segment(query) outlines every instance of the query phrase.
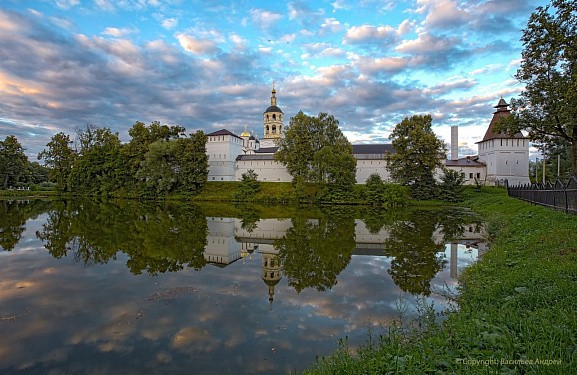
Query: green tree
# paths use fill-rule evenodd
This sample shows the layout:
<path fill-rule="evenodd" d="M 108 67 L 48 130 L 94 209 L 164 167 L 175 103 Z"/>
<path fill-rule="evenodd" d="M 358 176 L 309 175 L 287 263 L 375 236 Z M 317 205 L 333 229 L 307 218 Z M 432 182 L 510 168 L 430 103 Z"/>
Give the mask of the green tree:
<path fill-rule="evenodd" d="M 73 167 L 68 180 L 71 192 L 87 195 L 107 195 L 118 188 L 119 176 L 125 167 L 122 159 L 120 156 L 121 144 L 117 133 L 113 133 L 109 128 L 101 128 L 88 125 L 85 130 L 78 132 L 78 143 L 80 144 L 79 155 L 75 160 Z"/>
<path fill-rule="evenodd" d="M 242 174 L 241 182 L 238 190 L 235 194 L 235 198 L 238 200 L 250 200 L 255 194 L 259 192 L 261 188 L 260 183 L 258 180 L 258 174 L 251 169 L 246 172 Z"/>
<path fill-rule="evenodd" d="M 57 190 L 62 191 L 68 191 L 68 178 L 71 172 L 77 155 L 71 147 L 72 143 L 68 135 L 61 132 L 52 137 L 50 142 L 45 145 L 48 147 L 38 154 L 38 159 L 44 159 L 45 163 L 50 169 L 50 179 L 56 183 Z"/>
<path fill-rule="evenodd" d="M 511 100 L 512 116 L 506 117 L 498 124 L 498 128 L 513 133 L 526 129 L 530 138 L 550 150 L 565 142 L 569 147 L 572 173 L 577 175 L 577 3 L 573 0 L 553 0 L 550 5 L 537 8 L 530 17 L 521 39 L 524 46 L 521 65 L 516 74 L 517 80 L 525 85 L 520 98 Z"/>
<path fill-rule="evenodd" d="M 447 202 L 458 202 L 462 200 L 462 195 L 464 188 L 463 184 L 465 179 L 460 173 L 454 170 L 445 169 L 439 189 L 440 198 Z"/>
<path fill-rule="evenodd" d="M 443 142 L 432 132 L 432 117 L 428 115 L 416 115 L 409 118 L 405 118 L 401 123 L 397 124 L 390 136 L 395 153 L 386 155 L 387 168 L 396 182 L 411 186 L 411 194 L 418 199 L 430 199 L 436 197 L 436 184 L 434 175 L 437 168 L 442 168 L 442 159 L 446 151 Z"/>
<path fill-rule="evenodd" d="M 285 137 L 279 140 L 277 144 L 279 148 L 274 157 L 286 166 L 288 171 L 293 177 L 293 181 L 296 185 L 308 182 L 337 185 L 341 188 L 351 189 L 355 182 L 356 163 L 352 155 L 352 146 L 340 130 L 338 126 L 339 122 L 331 115 L 320 113 L 317 117 L 305 115 L 302 111 L 290 119 L 290 123 L 285 132 Z"/>
<path fill-rule="evenodd" d="M 0 141 L 0 176 L 3 190 L 17 183 L 20 176 L 25 170 L 28 160 L 24 153 L 24 149 L 15 136 L 11 135 L 6 137 L 4 141 Z"/>
<path fill-rule="evenodd" d="M 182 138 L 171 140 L 158 140 L 150 145 L 139 170 L 137 176 L 143 183 L 148 192 L 155 194 L 166 194 L 178 191 L 193 194 L 198 194 L 206 184 L 208 173 L 208 159 L 206 155 L 206 137 L 203 132 L 199 131 L 186 138 Z"/>
<path fill-rule="evenodd" d="M 122 176 L 123 184 L 133 189 L 136 182 L 134 177 L 137 173 L 141 164 L 145 159 L 145 155 L 148 151 L 150 145 L 155 142 L 163 140 L 166 141 L 177 139 L 184 136 L 185 129 L 180 126 L 174 126 L 162 125 L 157 121 L 152 122 L 148 127 L 143 122 L 137 121 L 128 132 L 131 138 L 129 142 L 122 148 L 122 156 L 126 163 L 126 174 Z"/>

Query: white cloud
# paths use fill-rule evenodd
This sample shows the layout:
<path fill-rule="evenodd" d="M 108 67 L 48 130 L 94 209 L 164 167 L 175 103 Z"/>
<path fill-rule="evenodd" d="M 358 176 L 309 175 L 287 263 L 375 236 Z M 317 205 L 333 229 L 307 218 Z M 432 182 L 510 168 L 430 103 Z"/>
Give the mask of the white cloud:
<path fill-rule="evenodd" d="M 504 68 L 503 64 L 490 64 L 488 65 L 483 67 L 472 71 L 468 74 L 473 75 L 477 75 L 502 71 Z"/>
<path fill-rule="evenodd" d="M 416 39 L 412 40 L 404 40 L 394 49 L 399 52 L 416 54 L 445 51 L 450 49 L 457 44 L 456 38 L 447 38 L 434 36 L 428 33 L 420 33 Z"/>
<path fill-rule="evenodd" d="M 196 54 L 210 54 L 216 52 L 216 45 L 214 41 L 208 40 L 200 40 L 188 35 L 179 32 L 176 36 L 182 48 L 188 52 Z"/>
<path fill-rule="evenodd" d="M 283 16 L 281 14 L 260 9 L 253 9 L 249 11 L 251 18 L 252 22 L 260 28 L 266 30 L 267 30 L 274 26 L 281 20 Z"/>
<path fill-rule="evenodd" d="M 371 74 L 379 72 L 397 72 L 402 70 L 410 66 L 411 60 L 407 58 L 403 57 L 385 57 L 387 58 L 366 59 L 362 59 L 355 64 L 359 67 L 359 70 L 365 74 Z"/>
<path fill-rule="evenodd" d="M 455 1 L 449 0 L 417 0 L 417 3 L 421 5 L 420 11 L 427 14 L 424 21 L 424 25 L 431 28 L 447 28 L 466 23 L 470 20 L 470 15 L 464 10 L 459 7 Z"/>
<path fill-rule="evenodd" d="M 178 20 L 175 18 L 168 18 L 162 21 L 162 27 L 168 30 L 175 28 L 178 24 Z"/>
<path fill-rule="evenodd" d="M 61 8 L 68 9 L 77 5 L 80 3 L 80 0 L 55 0 L 55 5 Z"/>
<path fill-rule="evenodd" d="M 119 38 L 124 36 L 128 34 L 134 33 L 135 31 L 134 29 L 122 28 L 121 29 L 113 27 L 107 27 L 102 33 L 103 35 L 107 35 Z"/>
<path fill-rule="evenodd" d="M 370 42 L 376 40 L 392 39 L 396 35 L 396 31 L 393 27 L 389 26 L 380 26 L 376 27 L 371 25 L 364 25 L 360 26 L 354 26 L 347 30 L 343 42 L 345 44 L 352 44 L 357 43 Z"/>
<path fill-rule="evenodd" d="M 321 31 L 319 31 L 323 34 L 332 34 L 340 32 L 343 28 L 340 22 L 334 18 L 327 18 L 321 25 Z"/>

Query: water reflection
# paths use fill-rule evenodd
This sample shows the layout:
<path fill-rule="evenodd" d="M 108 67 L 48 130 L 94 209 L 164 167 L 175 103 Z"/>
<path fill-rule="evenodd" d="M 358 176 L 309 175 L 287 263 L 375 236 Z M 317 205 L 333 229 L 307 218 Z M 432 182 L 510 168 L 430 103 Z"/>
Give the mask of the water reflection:
<path fill-rule="evenodd" d="M 87 266 L 106 263 L 115 257 L 119 251 L 129 255 L 127 266 L 133 274 L 139 274 L 145 271 L 154 275 L 159 273 L 179 271 L 186 267 L 201 269 L 206 263 L 203 255 L 205 248 L 208 228 L 204 215 L 196 206 L 189 205 L 169 204 L 161 206 L 130 201 L 122 201 L 114 204 L 94 201 L 58 201 L 49 213 L 42 230 L 37 232 L 37 237 L 43 241 L 44 245 L 51 255 L 58 258 L 72 254 L 75 259 Z"/>
<path fill-rule="evenodd" d="M 86 266 L 106 263 L 116 258 L 120 251 L 128 256 L 127 267 L 135 275 L 146 272 L 152 275 L 192 268 L 199 270 L 209 263 L 223 267 L 252 253 L 258 248 L 263 260 L 262 278 L 271 288 L 284 275 L 297 292 L 310 287 L 322 292 L 337 284 L 337 277 L 348 265 L 353 254 L 369 254 L 390 257 L 392 261 L 388 272 L 396 284 L 406 293 L 430 295 L 430 281 L 448 262 L 443 251 L 446 243 L 467 239 L 470 243 L 483 242 L 482 226 L 470 212 L 462 209 L 389 211 L 368 209 L 360 213 L 361 219 L 355 219 L 356 211 L 350 208 L 327 209 L 316 211 L 315 218 L 300 215 L 289 219 L 261 219 L 258 211 L 248 206 L 240 208 L 241 218 L 206 217 L 199 206 L 176 203 L 156 204 L 131 201 L 105 202 L 92 201 L 38 201 L 29 202 L 0 201 L 0 246 L 7 251 L 13 250 L 25 228 L 26 220 L 48 210 L 48 217 L 36 235 L 55 259 L 69 256 Z"/>
<path fill-rule="evenodd" d="M 367 325 L 385 325 L 396 316 L 395 303 L 401 295 L 424 294 L 435 300 L 434 287 L 453 282 L 460 270 L 475 259 L 465 245 L 444 245 L 453 241 L 475 245 L 482 237 L 481 228 L 467 210 L 387 212 L 349 209 L 301 210 L 285 218 L 271 218 L 264 209 L 251 207 L 222 207 L 223 216 L 197 206 L 168 203 L 160 205 L 135 202 L 60 201 L 56 202 L 0 202 L 0 230 L 4 252 L 0 251 L 0 373 L 75 373 L 88 369 L 102 373 L 126 372 L 131 373 L 191 372 L 196 373 L 284 373 L 305 368 L 318 355 L 325 355 L 334 350 L 340 337 L 348 336 L 352 345 L 364 342 Z"/>

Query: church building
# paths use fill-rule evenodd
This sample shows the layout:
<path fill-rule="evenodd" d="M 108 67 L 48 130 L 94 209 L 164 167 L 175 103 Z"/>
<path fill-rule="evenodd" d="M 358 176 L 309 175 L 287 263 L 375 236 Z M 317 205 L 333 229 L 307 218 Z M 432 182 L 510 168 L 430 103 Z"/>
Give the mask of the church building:
<path fill-rule="evenodd" d="M 277 105 L 276 91 L 273 86 L 270 101 L 270 105 L 263 114 L 263 136 L 260 140 L 246 130 L 239 136 L 225 129 L 208 134 L 206 148 L 209 161 L 208 181 L 240 181 L 243 174 L 252 169 L 257 174 L 260 181 L 289 182 L 293 179 L 284 165 L 273 158 L 277 148 L 275 141 L 284 136 L 284 113 Z M 501 117 L 510 115 L 507 102 L 501 98 L 498 103 L 492 119 L 482 141 L 478 142 L 478 155 L 458 158 L 458 130 L 455 126 L 451 130 L 451 158 L 444 162 L 446 168 L 459 172 L 465 179 L 465 184 L 483 184 L 490 185 L 507 180 L 512 185 L 529 183 L 528 169 L 529 157 L 529 139 L 519 132 L 513 136 L 493 130 L 495 125 Z M 395 152 L 391 144 L 352 144 L 353 155 L 356 160 L 356 183 L 364 184 L 371 174 L 377 174 L 385 181 L 391 180 L 386 167 L 385 154 Z"/>

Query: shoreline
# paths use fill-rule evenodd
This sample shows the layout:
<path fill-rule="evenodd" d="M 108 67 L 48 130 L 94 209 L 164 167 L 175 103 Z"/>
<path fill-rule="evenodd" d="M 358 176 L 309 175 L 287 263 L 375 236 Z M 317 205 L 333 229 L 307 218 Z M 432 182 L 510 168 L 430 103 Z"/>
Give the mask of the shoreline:
<path fill-rule="evenodd" d="M 540 373 L 544 374 L 573 373 L 577 365 L 577 227 L 577 217 L 530 204 L 508 196 L 505 190 L 493 188 L 483 188 L 480 192 L 468 189 L 462 206 L 470 208 L 487 222 L 490 248 L 481 260 L 466 269 L 459 280 L 458 310 L 448 313 L 445 321 L 439 325 L 433 322 L 418 330 L 407 331 L 393 327 L 377 341 L 353 352 L 345 346 L 330 356 L 321 359 L 304 373 L 311 374 L 356 373 L 374 374 L 389 373 Z"/>

